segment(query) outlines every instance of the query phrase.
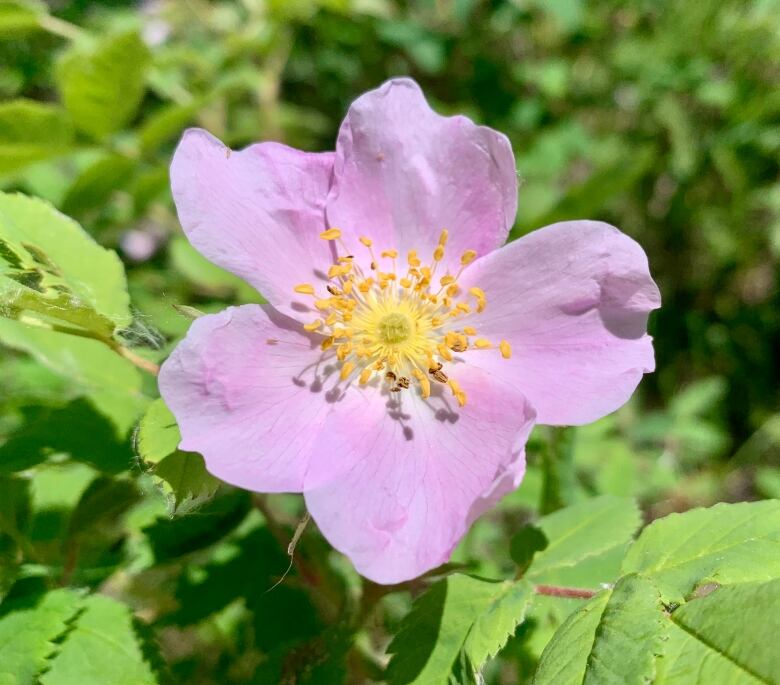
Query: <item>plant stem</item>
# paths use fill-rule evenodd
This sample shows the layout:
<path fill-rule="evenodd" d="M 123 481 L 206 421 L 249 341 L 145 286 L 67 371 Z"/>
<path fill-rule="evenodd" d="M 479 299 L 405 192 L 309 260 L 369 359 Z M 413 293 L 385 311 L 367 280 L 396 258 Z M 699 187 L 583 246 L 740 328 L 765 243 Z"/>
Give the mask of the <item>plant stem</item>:
<path fill-rule="evenodd" d="M 80 27 L 54 16 L 48 14 L 44 14 L 38 18 L 39 25 L 45 30 L 53 34 L 58 35 L 69 40 L 77 40 L 85 33 Z"/>
<path fill-rule="evenodd" d="M 547 585 L 535 585 L 535 593 L 543 595 L 557 597 L 581 599 L 589 599 L 596 595 L 599 591 L 586 589 Z"/>
<path fill-rule="evenodd" d="M 138 355 L 131 350 L 120 345 L 111 345 L 112 349 L 140 369 L 156 376 L 159 374 L 160 368 L 157 364 Z"/>

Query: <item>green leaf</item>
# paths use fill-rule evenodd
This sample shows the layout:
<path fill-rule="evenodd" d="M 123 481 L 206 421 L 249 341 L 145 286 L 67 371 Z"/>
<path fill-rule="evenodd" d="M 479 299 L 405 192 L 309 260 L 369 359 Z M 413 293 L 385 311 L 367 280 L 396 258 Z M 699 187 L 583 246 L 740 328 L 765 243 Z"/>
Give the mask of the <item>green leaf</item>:
<path fill-rule="evenodd" d="M 133 455 L 128 439 L 118 439 L 116 427 L 84 399 L 77 399 L 63 407 L 54 409 L 39 407 L 34 407 L 23 410 L 24 421 L 19 429 L 10 435 L 5 443 L 0 446 L 0 472 L 21 471 L 44 461 L 52 454 L 66 454 L 75 460 L 88 463 L 100 470 L 115 473 L 128 469 L 133 463 Z"/>
<path fill-rule="evenodd" d="M 113 193 L 123 188 L 131 178 L 137 166 L 137 161 L 115 153 L 111 153 L 101 157 L 85 169 L 75 180 L 68 190 L 61 204 L 62 210 L 68 214 L 80 214 L 98 207 L 108 201 Z"/>
<path fill-rule="evenodd" d="M 81 594 L 67 589 L 59 589 L 40 595 L 27 597 L 3 604 L 0 610 L 0 682 L 8 682 L 14 685 L 33 685 L 38 682 L 37 677 L 47 666 L 47 659 L 57 650 L 54 642 L 68 631 L 68 623 L 78 614 L 81 603 Z"/>
<path fill-rule="evenodd" d="M 0 39 L 7 38 L 17 38 L 24 32 L 37 30 L 41 28 L 40 17 L 46 10 L 45 6 L 38 2 L 18 0 L 1 0 L 0 5 Z"/>
<path fill-rule="evenodd" d="M 150 464 L 156 464 L 176 450 L 181 439 L 180 432 L 175 418 L 162 399 L 156 399 L 149 406 L 140 423 L 136 443 L 140 457 Z"/>
<path fill-rule="evenodd" d="M 715 685 L 738 682 L 780 683 L 780 670 L 778 666 L 777 637 L 780 632 L 780 577 L 765 583 L 747 583 L 719 588 L 701 599 L 695 599 L 680 607 L 671 614 L 671 620 L 679 631 L 673 631 L 668 655 L 658 661 L 661 674 L 657 684 L 688 683 L 692 685 Z"/>
<path fill-rule="evenodd" d="M 480 613 L 470 630 L 464 646 L 465 653 L 473 666 L 478 669 L 490 658 L 494 657 L 504 646 L 517 627 L 525 618 L 526 612 L 534 595 L 534 590 L 531 584 L 522 580 L 514 583 L 504 583 L 505 590 L 485 609 Z"/>
<path fill-rule="evenodd" d="M 208 473 L 202 456 L 196 453 L 177 451 L 177 447 L 180 440 L 180 434 L 175 418 L 162 400 L 158 399 L 151 404 L 140 424 L 137 443 L 139 454 L 144 461 L 154 466 L 150 471 L 168 499 L 169 509 L 172 515 L 177 515 L 189 513 L 213 497 L 220 485 L 220 481 Z"/>
<path fill-rule="evenodd" d="M 39 679 L 43 685 L 154 685 L 158 683 L 153 664 L 148 652 L 150 648 L 139 635 L 130 608 L 106 596 L 94 595 L 85 600 L 83 613 L 79 615 L 56 656 L 49 663 L 49 670 Z"/>
<path fill-rule="evenodd" d="M 547 683 L 558 685 L 566 685 L 570 683 L 583 684 L 590 649 L 593 644 L 595 635 L 611 593 L 605 590 L 594 597 L 572 614 L 561 626 L 543 652 L 533 680 L 534 685 L 543 685 Z"/>
<path fill-rule="evenodd" d="M 148 401 L 141 391 L 141 379 L 138 370 L 103 344 L 96 341 L 28 326 L 18 322 L 0 318 L 0 343 L 33 355 L 37 360 L 69 381 L 73 394 L 85 396 L 99 412 L 111 419 L 119 436 L 124 436 L 135 423 Z"/>
<path fill-rule="evenodd" d="M 544 550 L 549 544 L 547 537 L 541 529 L 532 525 L 526 525 L 513 535 L 510 542 L 510 554 L 512 559 L 518 567 L 518 572 L 524 574 L 532 562 L 536 553 Z"/>
<path fill-rule="evenodd" d="M 532 587 L 524 582 L 515 583 L 482 580 L 464 575 L 454 574 L 437 583 L 418 599 L 387 650 L 392 656 L 387 673 L 387 679 L 391 685 L 448 683 L 451 674 L 461 666 L 461 654 L 478 661 L 472 665 L 479 667 L 484 659 L 498 651 L 523 617 L 532 593 Z"/>
<path fill-rule="evenodd" d="M 0 536 L 7 535 L 16 539 L 26 530 L 30 515 L 30 503 L 29 480 L 22 478 L 4 476 L 0 475 Z"/>
<path fill-rule="evenodd" d="M 526 574 L 527 578 L 533 582 L 548 584 L 580 584 L 612 581 L 616 577 L 622 552 L 640 525 L 641 515 L 634 499 L 606 495 L 578 503 L 542 518 L 537 524 L 549 541 L 547 547 L 536 555 Z M 583 572 L 592 564 L 601 569 L 603 575 L 593 578 L 592 574 Z M 598 560 L 609 559 L 615 562 L 606 569 Z"/>
<path fill-rule="evenodd" d="M 191 512 L 210 500 L 216 493 L 220 485 L 220 481 L 210 474 L 206 469 L 203 457 L 198 453 L 176 451 L 163 459 L 153 470 L 153 475 L 162 482 L 163 490 L 169 497 L 169 508 L 172 515 L 183 515 Z"/>
<path fill-rule="evenodd" d="M 600 685 L 604 683 L 619 685 L 643 685 L 653 679 L 655 654 L 660 653 L 666 624 L 657 590 L 649 580 L 637 575 L 630 575 L 620 579 L 612 591 L 597 596 L 568 619 L 555 635 L 542 655 L 533 685 Z"/>
<path fill-rule="evenodd" d="M 141 150 L 147 153 L 155 150 L 165 143 L 179 136 L 187 126 L 194 118 L 203 103 L 198 101 L 184 105 L 175 103 L 166 106 L 156 111 L 147 118 L 139 131 Z"/>
<path fill-rule="evenodd" d="M 57 156 L 67 152 L 73 142 L 73 127 L 65 111 L 59 106 L 23 99 L 0 103 L 0 174 L 7 174 L 32 163 Z M 2 5 L 0 5 L 0 24 L 2 21 Z"/>
<path fill-rule="evenodd" d="M 150 53 L 137 32 L 127 33 L 106 37 L 87 50 L 82 46 L 75 47 L 65 55 L 56 72 L 57 82 L 64 103 L 78 128 L 96 139 L 101 139 L 120 129 L 133 118 L 143 97 L 146 71 L 150 61 Z"/>
<path fill-rule="evenodd" d="M 73 220 L 60 213 L 45 201 L 20 194 L 0 194 L 0 296 L 6 300 L 0 314 L 17 316 L 24 311 L 34 312 L 37 316 L 57 320 L 92 331 L 101 336 L 110 337 L 115 328 L 129 325 L 131 318 L 124 268 L 115 253 L 100 246 Z"/>
<path fill-rule="evenodd" d="M 245 518 L 250 508 L 250 497 L 246 491 L 223 488 L 195 514 L 173 518 L 159 518 L 144 530 L 149 540 L 155 559 L 159 562 L 175 558 L 206 547 L 215 543 L 237 527 Z"/>
<path fill-rule="evenodd" d="M 656 521 L 645 528 L 624 559 L 623 573 L 639 572 L 654 579 L 661 590 L 665 600 L 679 601 L 691 592 L 696 585 L 710 581 L 722 584 L 767 580 L 780 576 L 780 500 L 730 504 L 719 504 L 707 509 L 696 509 L 680 514 L 672 514 Z"/>

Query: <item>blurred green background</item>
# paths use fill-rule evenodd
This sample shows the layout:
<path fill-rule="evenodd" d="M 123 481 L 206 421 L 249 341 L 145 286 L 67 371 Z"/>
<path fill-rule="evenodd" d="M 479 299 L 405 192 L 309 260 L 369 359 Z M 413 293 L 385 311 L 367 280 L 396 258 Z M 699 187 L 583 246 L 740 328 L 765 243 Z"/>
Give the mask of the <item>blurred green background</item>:
<path fill-rule="evenodd" d="M 402 3 L 385 0 L 198 0 L 3 2 L 0 6 L 0 186 L 45 198 L 78 221 L 98 242 L 119 252 L 127 271 L 136 318 L 125 337 L 149 358 L 159 361 L 190 323 L 171 306 L 187 303 L 207 312 L 258 298 L 252 290 L 197 256 L 182 236 L 169 195 L 167 169 L 176 140 L 186 126 L 203 126 L 235 148 L 269 138 L 311 151 L 332 149 L 340 121 L 353 98 L 394 75 L 413 75 L 440 113 L 463 113 L 510 136 L 521 182 L 518 218 L 512 238 L 560 219 L 591 218 L 610 222 L 642 243 L 663 296 L 663 308 L 651 318 L 658 368 L 626 408 L 594 425 L 566 432 L 536 431 L 529 448 L 530 471 L 522 488 L 504 501 L 497 513 L 478 523 L 455 557 L 487 573 L 500 571 L 508 532 L 530 512 L 551 510 L 591 493 L 638 496 L 648 518 L 713 502 L 780 496 L 780 86 L 780 4 L 775 0 L 629 0 L 434 0 Z M 30 445 L 44 454 L 68 454 L 91 474 L 106 470 L 106 458 L 73 441 L 50 444 L 30 426 L 41 420 L 51 437 L 58 417 L 71 435 L 81 420 L 91 433 L 102 420 L 119 472 L 132 452 L 128 436 L 139 412 L 114 394 L 108 411 L 91 378 L 74 378 L 62 364 L 38 365 L 22 352 L 46 356 L 17 330 L 1 329 L 0 456 L 29 459 Z M 166 645 L 178 672 L 207 679 L 219 671 L 220 652 L 206 665 L 195 653 L 200 640 L 213 646 L 221 638 L 203 634 Z M 205 609 L 184 620 L 161 597 L 133 600 L 151 616 L 186 625 L 209 614 Z M 55 490 L 81 492 L 88 477 L 76 471 L 43 471 Z M 230 549 L 210 550 L 202 562 L 240 553 L 252 530 Z M 149 523 L 150 504 L 112 543 Z M 51 516 L 37 523 L 39 535 L 57 538 Z M 198 579 L 177 577 L 180 592 L 196 592 Z M 298 500 L 277 504 L 294 523 Z M 146 398 L 157 395 L 153 378 L 138 384 Z M 535 648 L 517 648 L 517 660 L 534 660 Z M 218 632 L 239 618 L 222 612 Z M 138 568 L 161 579 L 166 573 L 143 563 Z M 234 514 L 222 497 L 221 520 Z"/>

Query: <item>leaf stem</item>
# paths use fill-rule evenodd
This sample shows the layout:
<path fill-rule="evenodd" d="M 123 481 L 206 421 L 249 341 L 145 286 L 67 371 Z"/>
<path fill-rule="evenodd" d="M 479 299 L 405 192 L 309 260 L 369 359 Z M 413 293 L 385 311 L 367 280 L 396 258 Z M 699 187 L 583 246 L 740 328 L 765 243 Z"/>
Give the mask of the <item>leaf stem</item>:
<path fill-rule="evenodd" d="M 126 359 L 140 369 L 156 376 L 159 374 L 160 368 L 157 364 L 135 353 L 131 350 L 121 345 L 112 345 L 112 347 L 118 354 Z"/>
<path fill-rule="evenodd" d="M 535 585 L 535 593 L 543 595 L 557 597 L 581 599 L 590 599 L 598 593 L 598 590 L 548 585 Z"/>

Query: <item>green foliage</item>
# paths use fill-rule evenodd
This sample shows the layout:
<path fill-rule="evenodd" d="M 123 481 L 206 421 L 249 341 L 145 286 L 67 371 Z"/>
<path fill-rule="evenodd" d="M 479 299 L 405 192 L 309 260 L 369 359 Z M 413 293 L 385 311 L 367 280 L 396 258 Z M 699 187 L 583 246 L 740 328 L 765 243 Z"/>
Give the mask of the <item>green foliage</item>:
<path fill-rule="evenodd" d="M 73 142 L 73 128 L 65 112 L 58 106 L 40 103 L 32 100 L 20 99 L 0 103 L 0 175 L 13 171 L 35 162 L 60 155 L 68 151 Z"/>
<path fill-rule="evenodd" d="M 3 315 L 15 318 L 26 311 L 41 317 L 44 323 L 53 320 L 76 326 L 109 338 L 116 327 L 128 326 L 131 319 L 124 270 L 116 254 L 101 247 L 77 224 L 43 201 L 18 194 L 0 194 L 0 292 Z"/>
<path fill-rule="evenodd" d="M 106 596 L 94 595 L 84 601 L 79 614 L 70 629 L 55 658 L 50 660 L 48 669 L 39 680 L 44 685 L 104 685 L 108 683 L 119 685 L 156 685 L 159 681 L 155 673 L 156 667 L 149 645 L 145 644 L 137 629 L 130 608 Z"/>
<path fill-rule="evenodd" d="M 58 589 L 41 595 L 31 596 L 4 604 L 0 610 L 0 682 L 16 685 L 35 685 L 41 673 L 45 671 L 51 658 L 58 652 L 56 641 L 65 637 L 71 627 L 71 622 L 77 617 L 82 606 L 81 594 L 68 589 Z"/>
<path fill-rule="evenodd" d="M 499 582 L 483 580 L 463 575 L 452 575 L 436 584 L 417 601 L 387 651 L 393 656 L 388 668 L 387 679 L 393 685 L 412 683 L 448 683 L 455 673 L 481 667 L 486 660 L 500 649 L 522 619 L 532 593 L 532 587 L 526 582 Z"/>
<path fill-rule="evenodd" d="M 140 458 L 151 465 L 150 472 L 168 498 L 169 508 L 172 514 L 187 514 L 211 499 L 218 490 L 219 481 L 206 471 L 204 459 L 200 454 L 176 450 L 181 439 L 175 419 L 162 400 L 158 399 L 150 405 L 139 425 L 137 442 Z"/>
<path fill-rule="evenodd" d="M 75 46 L 63 56 L 57 70 L 57 83 L 65 106 L 72 116 L 77 127 L 94 138 L 101 139 L 123 127 L 136 113 L 144 93 L 146 72 L 150 57 L 149 50 L 135 31 L 103 38 L 95 44 L 86 46 Z"/>
<path fill-rule="evenodd" d="M 780 500 L 768 500 L 762 502 L 731 504 L 720 504 L 708 509 L 699 509 L 680 514 L 673 514 L 655 522 L 645 529 L 625 557 L 622 570 L 626 573 L 638 572 L 654 579 L 667 601 L 679 601 L 691 593 L 698 584 L 708 582 L 727 584 L 771 579 L 780 576 Z"/>

